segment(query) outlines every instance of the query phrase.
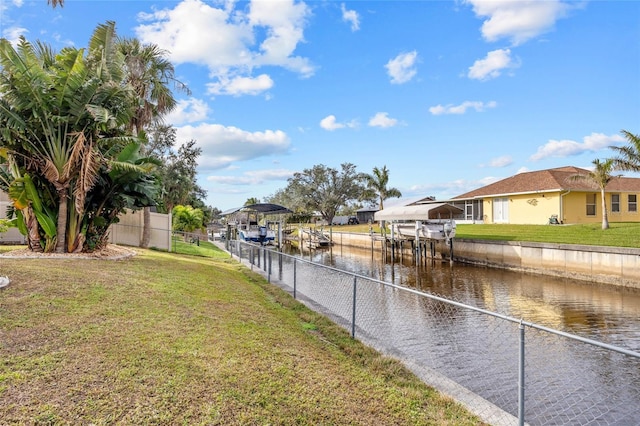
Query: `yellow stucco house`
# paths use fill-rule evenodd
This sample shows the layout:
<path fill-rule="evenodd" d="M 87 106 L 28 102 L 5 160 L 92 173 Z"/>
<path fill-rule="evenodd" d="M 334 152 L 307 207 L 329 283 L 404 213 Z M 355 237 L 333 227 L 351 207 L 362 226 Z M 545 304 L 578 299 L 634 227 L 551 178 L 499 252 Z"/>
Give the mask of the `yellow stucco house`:
<path fill-rule="evenodd" d="M 456 197 L 448 202 L 461 207 L 464 206 L 465 219 L 493 223 L 528 224 L 547 224 L 552 217 L 565 224 L 602 222 L 602 207 L 600 190 L 584 179 L 576 180 L 570 178 L 577 174 L 587 174 L 587 170 L 569 166 L 558 168 L 521 173 Z M 639 222 L 638 199 L 640 192 L 640 178 L 619 177 L 613 179 L 606 188 L 605 198 L 609 222 Z"/>

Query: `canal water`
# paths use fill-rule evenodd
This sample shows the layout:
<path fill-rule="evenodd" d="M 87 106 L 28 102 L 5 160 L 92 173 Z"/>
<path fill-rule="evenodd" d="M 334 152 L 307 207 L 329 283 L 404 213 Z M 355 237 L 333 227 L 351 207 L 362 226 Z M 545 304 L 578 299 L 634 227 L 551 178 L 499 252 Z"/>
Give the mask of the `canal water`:
<path fill-rule="evenodd" d="M 399 285 L 438 295 L 456 301 L 519 319 L 635 351 L 640 353 L 640 290 L 542 275 L 490 268 L 430 259 L 415 262 L 411 254 L 393 262 L 384 258 L 380 251 L 340 246 L 325 249 L 302 252 L 289 246 L 288 252 L 311 261 Z"/>
<path fill-rule="evenodd" d="M 302 252 L 291 247 L 284 250 L 288 254 L 344 271 L 414 289 L 539 325 L 640 353 L 640 291 L 589 282 L 427 259 L 417 264 L 410 255 L 393 262 L 378 251 L 336 246 L 329 249 Z M 487 420 L 476 397 L 489 402 L 513 417 L 518 415 L 518 328 L 516 324 L 406 292 L 397 291 L 358 279 L 357 329 L 356 336 L 375 347 L 419 367 L 415 372 L 426 381 L 462 401 L 490 424 L 514 424 L 514 418 L 506 420 L 500 415 Z M 640 359 L 536 329 L 526 327 L 525 360 L 525 421 L 531 425 L 640 425 Z M 342 325 L 349 324 L 350 289 L 327 272 L 299 263 L 298 268 L 298 293 L 328 308 Z M 448 379 L 472 394 L 448 392 Z M 296 282 L 288 266 L 289 271 L 281 274 L 283 282 Z M 421 375 L 422 367 L 445 379 L 434 381 L 431 373 Z"/>

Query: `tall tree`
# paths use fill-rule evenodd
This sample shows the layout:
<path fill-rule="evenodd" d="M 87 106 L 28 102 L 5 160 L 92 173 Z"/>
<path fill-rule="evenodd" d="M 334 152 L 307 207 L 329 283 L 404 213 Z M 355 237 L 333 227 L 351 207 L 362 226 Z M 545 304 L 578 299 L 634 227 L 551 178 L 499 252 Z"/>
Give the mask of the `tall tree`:
<path fill-rule="evenodd" d="M 321 165 L 316 165 L 311 168 L 294 174 L 288 181 L 287 191 L 295 198 L 299 199 L 309 212 L 318 211 L 327 222 L 331 223 L 337 212 L 340 208 L 346 206 L 349 202 L 360 198 L 365 189 L 363 182 L 364 176 L 356 172 L 356 166 L 350 163 L 343 163 L 340 170 Z"/>
<path fill-rule="evenodd" d="M 628 142 L 627 146 L 620 147 L 612 146 L 611 148 L 618 153 L 618 156 L 613 159 L 613 164 L 616 169 L 627 171 L 640 172 L 640 135 L 632 133 L 623 129 L 621 132 L 624 135 Z"/>
<path fill-rule="evenodd" d="M 68 245 L 75 245 L 74 241 L 67 243 L 66 238 L 78 239 L 80 227 L 71 235 L 67 235 L 69 214 L 83 217 L 85 197 L 95 183 L 102 160 L 101 150 L 104 145 L 114 143 L 114 136 L 120 137 L 122 126 L 130 120 L 135 98 L 127 85 L 122 85 L 123 62 L 115 47 L 115 23 L 108 22 L 97 27 L 92 36 L 85 56 L 85 49 L 65 48 L 55 56 L 49 47 L 39 44 L 34 47 L 22 37 L 15 50 L 7 39 L 0 39 L 0 90 L 2 97 L 0 104 L 0 130 L 3 144 L 14 157 L 20 157 L 25 170 L 37 171 L 45 182 L 51 185 L 57 196 L 57 226 L 55 251 L 63 253 Z M 69 212 L 69 200 L 75 212 Z"/>
<path fill-rule="evenodd" d="M 139 101 L 138 105 L 128 125 L 129 130 L 135 134 L 140 134 L 151 125 L 162 123 L 163 116 L 173 110 L 177 103 L 170 86 L 189 93 L 188 87 L 175 78 L 175 70 L 173 65 L 167 58 L 168 52 L 161 49 L 156 44 L 141 44 L 139 40 L 134 38 L 124 38 L 118 41 L 118 49 L 124 55 L 125 67 L 125 80 L 133 89 Z M 141 247 L 149 247 L 151 229 L 150 224 L 150 208 L 145 206 L 143 215 L 144 223 Z"/>
<path fill-rule="evenodd" d="M 389 176 L 389 171 L 385 165 L 382 169 L 375 167 L 373 169 L 373 173 L 364 175 L 369 195 L 375 194 L 379 201 L 379 209 L 383 211 L 384 205 L 384 201 L 389 198 L 398 198 L 402 196 L 401 192 L 396 188 L 388 188 Z"/>
<path fill-rule="evenodd" d="M 195 206 L 204 205 L 203 200 L 206 196 L 206 191 L 197 184 L 197 162 L 202 150 L 196 146 L 196 141 L 192 140 L 182 144 L 176 152 L 173 148 L 176 144 L 176 129 L 170 126 L 162 125 L 153 126 L 148 136 L 147 155 L 157 159 L 163 164 L 157 170 L 161 189 L 159 197 L 159 207 L 168 213 L 177 205 L 191 205 Z"/>
<path fill-rule="evenodd" d="M 250 197 L 245 201 L 244 206 L 247 206 L 260 203 L 260 200 L 256 197 Z"/>
<path fill-rule="evenodd" d="M 609 228 L 608 215 L 608 210 L 606 205 L 605 190 L 607 186 L 613 179 L 618 178 L 612 174 L 614 162 L 613 158 L 602 161 L 597 159 L 592 162 L 594 166 L 594 170 L 589 172 L 586 174 L 575 174 L 570 177 L 571 180 L 585 180 L 595 187 L 600 190 L 601 196 L 602 220 L 602 229 L 605 230 Z"/>

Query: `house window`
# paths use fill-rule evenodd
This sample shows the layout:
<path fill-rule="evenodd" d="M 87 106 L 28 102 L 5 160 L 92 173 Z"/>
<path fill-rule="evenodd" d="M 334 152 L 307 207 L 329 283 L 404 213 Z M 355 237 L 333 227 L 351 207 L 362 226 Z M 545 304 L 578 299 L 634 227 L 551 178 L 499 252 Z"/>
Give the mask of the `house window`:
<path fill-rule="evenodd" d="M 619 213 L 620 211 L 620 194 L 611 194 L 611 212 L 615 213 Z"/>
<path fill-rule="evenodd" d="M 628 197 L 628 211 L 631 212 L 637 212 L 637 195 L 635 194 L 629 194 Z"/>
<path fill-rule="evenodd" d="M 586 215 L 589 216 L 595 216 L 596 214 L 596 194 L 587 194 L 586 197 Z"/>

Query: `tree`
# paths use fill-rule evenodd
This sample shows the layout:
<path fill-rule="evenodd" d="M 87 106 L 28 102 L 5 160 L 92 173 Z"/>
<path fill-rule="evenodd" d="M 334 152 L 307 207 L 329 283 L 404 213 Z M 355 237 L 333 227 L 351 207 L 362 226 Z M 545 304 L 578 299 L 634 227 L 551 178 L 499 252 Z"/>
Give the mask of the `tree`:
<path fill-rule="evenodd" d="M 260 203 L 259 199 L 255 197 L 250 197 L 252 198 L 249 198 L 245 201 L 244 206 L 250 206 L 248 205 L 258 204 Z"/>
<path fill-rule="evenodd" d="M 118 50 L 124 55 L 125 67 L 125 82 L 131 86 L 139 101 L 127 128 L 134 134 L 139 134 L 153 124 L 162 123 L 162 117 L 174 109 L 177 102 L 170 89 L 170 84 L 182 91 L 190 93 L 186 86 L 175 78 L 175 70 L 173 64 L 165 58 L 168 53 L 154 44 L 141 44 L 138 39 L 125 38 L 118 41 Z M 143 215 L 144 221 L 143 234 L 140 247 L 149 247 L 151 229 L 150 224 L 150 208 L 145 206 Z"/>
<path fill-rule="evenodd" d="M 141 142 L 133 142 L 121 149 L 104 167 L 103 172 L 98 175 L 98 181 L 94 187 L 87 196 L 87 211 L 91 212 L 84 224 L 86 231 L 86 248 L 88 252 L 104 247 L 107 243 L 107 231 L 112 224 L 119 221 L 118 215 L 126 209 L 133 210 L 138 210 L 154 204 L 159 190 L 157 180 L 153 175 L 154 169 L 161 164 L 155 159 L 141 156 Z"/>
<path fill-rule="evenodd" d="M 177 205 L 172 209 L 173 223 L 173 227 L 175 231 L 192 232 L 203 227 L 203 214 L 202 210 L 194 208 L 190 206 Z"/>
<path fill-rule="evenodd" d="M 0 39 L 0 92 L 2 96 L 0 103 L 0 128 L 2 145 L 19 164 L 21 170 L 34 172 L 34 185 L 45 193 L 51 189 L 55 194 L 57 216 L 55 252 L 63 252 L 82 239 L 81 228 L 76 221 L 69 229 L 67 220 L 80 220 L 84 217 L 86 196 L 95 184 L 101 165 L 105 161 L 102 152 L 113 145 L 121 144 L 127 139 L 122 131 L 124 124 L 129 121 L 135 104 L 135 98 L 129 86 L 122 84 L 123 62 L 115 47 L 115 23 L 108 22 L 97 27 L 92 36 L 85 57 L 85 49 L 66 48 L 56 55 L 48 46 L 39 43 L 34 46 L 21 37 L 16 50 L 7 39 Z"/>
<path fill-rule="evenodd" d="M 203 150 L 196 146 L 196 141 L 192 140 L 182 144 L 176 153 L 173 148 L 176 144 L 176 129 L 170 126 L 162 125 L 156 125 L 151 128 L 146 146 L 147 155 L 160 161 L 162 165 L 157 169 L 157 175 L 160 182 L 159 209 L 170 213 L 175 205 L 183 205 L 204 206 L 203 200 L 206 196 L 206 191 L 197 184 L 197 160 Z"/>
<path fill-rule="evenodd" d="M 379 210 L 383 210 L 384 206 L 384 201 L 389 198 L 398 198 L 402 196 L 401 192 L 395 188 L 388 188 L 389 172 L 385 164 L 382 169 L 374 166 L 372 175 L 364 175 L 368 191 L 371 191 L 366 195 L 371 195 L 375 194 L 379 201 Z"/>
<path fill-rule="evenodd" d="M 614 160 L 610 159 L 604 160 L 602 163 L 598 158 L 591 163 L 594 165 L 594 170 L 589 172 L 586 174 L 577 174 L 570 176 L 570 180 L 585 180 L 600 190 L 601 195 L 602 213 L 603 211 L 602 220 L 602 229 L 605 230 L 609 228 L 608 216 L 606 204 L 605 190 L 609 182 L 618 177 L 612 175 Z"/>
<path fill-rule="evenodd" d="M 611 148 L 618 153 L 618 156 L 613 159 L 613 164 L 616 169 L 625 171 L 640 172 L 640 135 L 634 134 L 625 130 L 621 130 L 622 133 L 628 141 L 628 145 L 621 147 L 612 146 Z"/>
<path fill-rule="evenodd" d="M 285 190 L 295 198 L 301 200 L 301 204 L 309 211 L 318 211 L 327 222 L 331 223 L 337 212 L 340 208 L 347 205 L 349 201 L 360 199 L 365 189 L 363 184 L 364 176 L 356 172 L 356 166 L 350 163 L 342 163 L 340 171 L 321 165 L 316 165 L 309 169 L 295 173 L 293 177 L 288 180 L 288 185 Z"/>
<path fill-rule="evenodd" d="M 197 183 L 197 159 L 202 152 L 201 148 L 195 146 L 196 140 L 190 140 L 180 146 L 177 153 L 171 152 L 164 166 L 164 171 L 161 178 L 163 191 L 162 195 L 165 208 L 168 212 L 176 205 L 192 205 L 195 201 L 206 197 L 206 192 Z"/>

